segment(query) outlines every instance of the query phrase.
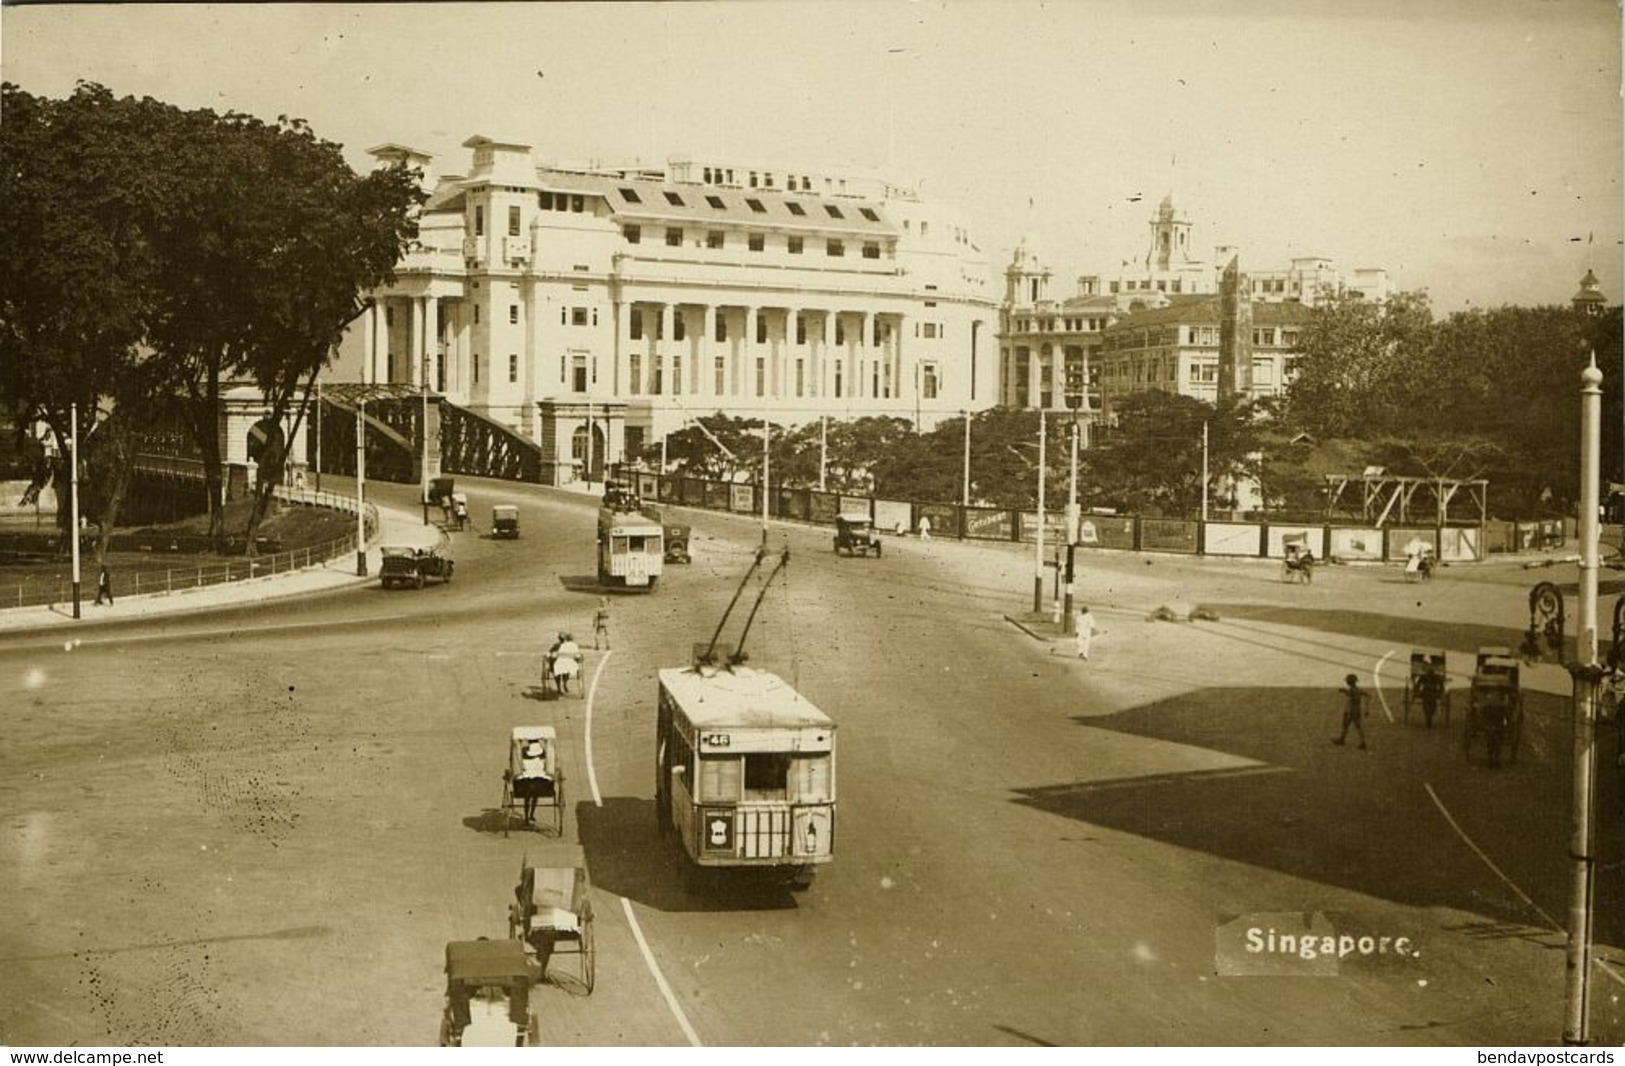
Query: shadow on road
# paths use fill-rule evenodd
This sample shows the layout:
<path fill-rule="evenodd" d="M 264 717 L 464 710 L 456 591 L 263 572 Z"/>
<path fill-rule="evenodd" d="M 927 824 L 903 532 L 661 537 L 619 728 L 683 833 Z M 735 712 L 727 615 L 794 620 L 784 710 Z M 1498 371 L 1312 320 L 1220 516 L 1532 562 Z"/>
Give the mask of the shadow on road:
<path fill-rule="evenodd" d="M 1424 619 L 1343 609 L 1298 607 L 1240 603 L 1203 603 L 1214 610 L 1225 623 L 1248 621 L 1305 628 L 1320 634 L 1335 634 L 1389 642 L 1396 632 L 1404 632 L 1411 645 L 1440 647 L 1471 653 L 1481 646 L 1495 645 L 1516 647 L 1522 639 L 1523 629 L 1449 621 L 1430 622 Z"/>
<path fill-rule="evenodd" d="M 795 896 L 787 886 L 762 879 L 751 871 L 712 871 L 693 866 L 677 845 L 658 834 L 653 801 L 621 797 L 605 799 L 602 808 L 586 802 L 577 806 L 579 832 L 595 886 L 657 910 L 672 912 L 772 910 L 796 908 Z"/>
<path fill-rule="evenodd" d="M 1332 745 L 1341 718 L 1335 689 L 1204 689 L 1107 717 L 1077 717 L 1078 725 L 1226 752 L 1253 762 L 1219 769 L 1070 782 L 1020 789 L 1019 803 L 1072 819 L 1276 871 L 1309 882 L 1418 907 L 1448 907 L 1526 931 L 1552 928 L 1565 918 L 1569 872 L 1570 740 L 1567 700 L 1526 691 L 1525 733 L 1518 763 L 1496 769 L 1464 758 L 1462 714 L 1449 727 L 1389 722 L 1375 699 L 1365 724 L 1370 750 Z M 1622 819 L 1613 740 L 1599 742 L 1597 944 L 1625 945 L 1625 879 L 1606 873 L 1622 860 Z M 1504 881 L 1473 849 L 1475 845 L 1506 876 Z M 1389 689 L 1388 702 L 1399 718 L 1398 692 Z M 1310 895 L 1305 907 L 1333 906 Z"/>

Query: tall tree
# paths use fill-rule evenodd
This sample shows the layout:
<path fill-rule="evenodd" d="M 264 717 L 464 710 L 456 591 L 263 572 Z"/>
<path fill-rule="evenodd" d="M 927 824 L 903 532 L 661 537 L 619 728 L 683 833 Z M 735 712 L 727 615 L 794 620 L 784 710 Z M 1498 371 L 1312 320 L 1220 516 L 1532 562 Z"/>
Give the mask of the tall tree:
<path fill-rule="evenodd" d="M 1287 418 L 1295 425 L 1322 438 L 1377 435 L 1403 426 L 1414 406 L 1418 384 L 1427 374 L 1426 350 L 1432 318 L 1426 293 L 1401 292 L 1380 303 L 1351 296 L 1338 296 L 1315 308 L 1301 331 L 1293 378 L 1287 390 Z"/>
<path fill-rule="evenodd" d="M 0 260 L 0 383 L 4 402 L 16 412 L 18 433 L 41 421 L 55 440 L 63 468 L 38 474 L 29 492 L 37 494 L 48 476 L 66 484 L 72 407 L 78 407 L 88 515 L 102 528 L 101 553 L 114 523 L 128 470 L 131 431 L 152 408 L 152 373 L 141 342 L 153 301 L 156 265 L 148 234 L 167 207 L 168 189 L 158 170 L 169 162 L 156 155 L 154 135 L 172 111 L 153 100 L 119 99 L 100 86 L 82 84 L 65 100 L 40 99 L 10 83 L 0 86 L 0 160 L 0 244 L 9 250 Z M 120 423 L 103 428 L 106 415 L 115 406 L 124 412 Z M 59 522 L 66 525 L 67 492 L 59 496 Z M 88 461 L 102 444 L 109 452 L 97 462 Z"/>

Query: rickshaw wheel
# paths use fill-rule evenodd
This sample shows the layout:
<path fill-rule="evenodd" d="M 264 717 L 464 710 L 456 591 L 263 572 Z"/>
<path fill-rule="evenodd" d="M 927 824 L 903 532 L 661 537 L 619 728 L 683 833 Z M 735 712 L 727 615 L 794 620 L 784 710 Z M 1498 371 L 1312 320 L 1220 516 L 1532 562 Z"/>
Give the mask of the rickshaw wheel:
<path fill-rule="evenodd" d="M 584 910 L 582 918 L 582 929 L 580 945 L 582 956 L 582 978 L 586 992 L 590 995 L 594 989 L 596 970 L 596 951 L 593 914 L 589 904 Z"/>

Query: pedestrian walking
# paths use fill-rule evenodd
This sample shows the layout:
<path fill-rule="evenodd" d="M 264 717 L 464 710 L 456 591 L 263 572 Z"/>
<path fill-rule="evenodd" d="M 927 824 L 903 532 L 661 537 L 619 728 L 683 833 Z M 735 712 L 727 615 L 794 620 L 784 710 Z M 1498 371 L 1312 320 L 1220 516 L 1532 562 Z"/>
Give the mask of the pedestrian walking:
<path fill-rule="evenodd" d="M 105 597 L 106 604 L 112 606 L 114 601 L 109 572 L 104 562 L 100 567 L 95 605 L 102 605 Z"/>
<path fill-rule="evenodd" d="M 1075 653 L 1078 659 L 1088 661 L 1092 641 L 1099 631 L 1094 617 L 1086 605 L 1080 605 L 1074 615 Z"/>
<path fill-rule="evenodd" d="M 918 533 L 920 541 L 930 541 L 931 523 L 928 516 L 922 515 L 919 520 L 918 525 Z"/>
<path fill-rule="evenodd" d="M 604 650 L 610 649 L 609 624 L 609 602 L 607 597 L 600 597 L 594 616 L 594 648 L 598 650 L 601 638 Z"/>
<path fill-rule="evenodd" d="M 1367 745 L 1362 723 L 1368 698 L 1368 694 L 1359 688 L 1357 675 L 1351 674 L 1346 675 L 1344 688 L 1338 690 L 1345 700 L 1340 735 L 1333 739 L 1332 743 L 1341 746 L 1345 744 L 1349 728 L 1352 726 L 1359 737 L 1359 748 L 1365 750 Z"/>

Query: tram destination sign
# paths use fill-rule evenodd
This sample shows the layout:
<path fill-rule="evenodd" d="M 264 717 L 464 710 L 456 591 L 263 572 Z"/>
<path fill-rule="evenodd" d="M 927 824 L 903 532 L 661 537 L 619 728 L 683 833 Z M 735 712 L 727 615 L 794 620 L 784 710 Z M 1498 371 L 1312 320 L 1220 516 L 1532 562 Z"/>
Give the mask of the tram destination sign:
<path fill-rule="evenodd" d="M 788 729 L 734 728 L 723 730 L 711 729 L 700 732 L 698 748 L 702 753 L 721 754 L 738 754 L 768 752 L 829 752 L 833 746 L 833 731 L 826 727 L 804 727 Z"/>

